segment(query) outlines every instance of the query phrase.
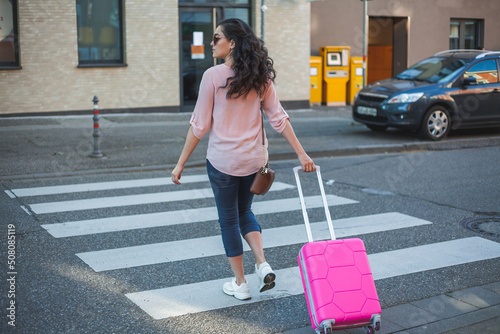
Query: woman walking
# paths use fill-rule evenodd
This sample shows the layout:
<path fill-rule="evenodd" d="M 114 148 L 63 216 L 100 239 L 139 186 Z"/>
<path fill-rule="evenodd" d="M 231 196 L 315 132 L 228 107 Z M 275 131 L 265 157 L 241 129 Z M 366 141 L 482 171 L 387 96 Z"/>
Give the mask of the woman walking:
<path fill-rule="evenodd" d="M 224 64 L 212 67 L 205 72 L 200 83 L 199 96 L 190 121 L 190 125 L 185 144 L 171 177 L 174 183 L 179 184 L 185 164 L 202 137 L 210 130 L 207 154 L 207 171 L 216 202 L 224 248 L 235 278 L 223 285 L 223 292 L 240 300 L 251 299 L 250 290 L 244 274 L 242 236 L 251 248 L 256 261 L 255 271 L 259 281 L 260 293 L 275 287 L 275 274 L 264 256 L 260 226 L 251 210 L 253 195 L 250 191 L 250 186 L 256 173 L 268 158 L 266 138 L 264 154 L 262 144 L 261 103 L 272 127 L 284 137 L 296 153 L 304 171 L 311 172 L 316 169 L 313 161 L 306 153 L 295 135 L 287 114 L 282 107 L 277 97 L 273 82 L 276 75 L 273 64 L 263 43 L 246 23 L 238 19 L 228 19 L 219 23 L 211 43 L 214 58 L 224 59 Z"/>

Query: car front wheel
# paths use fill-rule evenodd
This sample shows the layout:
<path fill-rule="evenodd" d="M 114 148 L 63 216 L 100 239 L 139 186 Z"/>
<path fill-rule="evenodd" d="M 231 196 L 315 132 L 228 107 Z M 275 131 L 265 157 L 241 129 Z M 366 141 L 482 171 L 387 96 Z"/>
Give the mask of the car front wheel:
<path fill-rule="evenodd" d="M 420 130 L 420 134 L 424 139 L 428 139 L 438 141 L 446 137 L 451 129 L 451 120 L 449 112 L 447 109 L 441 106 L 434 106 L 428 110 L 424 117 Z"/>

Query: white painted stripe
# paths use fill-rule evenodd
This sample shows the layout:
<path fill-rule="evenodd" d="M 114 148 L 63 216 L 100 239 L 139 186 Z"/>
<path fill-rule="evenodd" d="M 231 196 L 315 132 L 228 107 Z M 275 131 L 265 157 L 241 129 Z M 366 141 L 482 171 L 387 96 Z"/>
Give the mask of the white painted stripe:
<path fill-rule="evenodd" d="M 27 214 L 31 216 L 31 212 L 23 205 L 21 205 L 21 207 Z"/>
<path fill-rule="evenodd" d="M 220 235 L 208 237 L 120 248 L 75 254 L 97 272 L 169 262 L 185 260 L 225 254 Z M 432 222 L 398 213 L 388 213 L 334 220 L 333 224 L 338 236 L 344 237 L 430 224 Z M 269 248 L 303 243 L 307 242 L 304 224 L 268 229 L 264 229 L 262 235 L 265 248 Z M 311 224 L 314 240 L 325 240 L 330 238 L 326 221 Z M 244 251 L 250 251 L 248 245 L 244 242 Z"/>
<path fill-rule="evenodd" d="M 213 193 L 211 188 L 203 188 L 201 189 L 197 189 L 178 191 L 152 193 L 136 195 L 106 197 L 78 200 L 54 202 L 47 203 L 31 204 L 30 207 L 36 214 L 42 214 L 62 212 L 86 210 L 135 205 L 139 205 L 195 199 L 208 198 L 212 197 Z"/>
<path fill-rule="evenodd" d="M 29 207 L 37 214 L 42 214 L 95 209 L 136 205 L 170 202 L 196 199 L 209 198 L 213 197 L 213 192 L 211 188 L 198 189 L 175 191 L 164 192 L 122 196 L 106 197 L 87 199 L 67 201 L 33 204 Z M 294 188 L 294 186 L 279 182 L 274 182 L 270 191 L 277 191 Z"/>
<path fill-rule="evenodd" d="M 375 279 L 383 279 L 408 274 L 431 270 L 500 257 L 500 243 L 495 242 L 478 237 L 472 237 L 464 239 L 454 240 L 429 245 L 425 245 L 375 254 L 369 257 L 370 265 L 372 269 L 372 273 Z"/>
<path fill-rule="evenodd" d="M 185 285 L 126 294 L 128 298 L 155 319 L 162 319 L 189 314 L 264 301 L 303 293 L 303 287 L 298 266 L 277 271 L 276 288 L 261 294 L 257 291 L 258 283 L 255 274 L 247 275 L 246 277 L 251 289 L 252 299 L 248 301 L 239 301 L 232 297 L 224 295 L 222 291 L 222 284 L 232 278 L 228 278 Z M 474 237 L 443 242 L 369 255 L 369 259 L 375 281 L 376 280 L 463 264 L 500 257 L 500 244 L 480 237 Z"/>
<path fill-rule="evenodd" d="M 255 274 L 246 275 L 247 282 L 249 283 L 252 299 L 247 301 L 240 301 L 233 297 L 225 295 L 222 291 L 223 284 L 232 278 L 227 278 L 168 288 L 126 294 L 126 296 L 154 319 L 162 319 L 189 314 L 236 306 L 246 305 L 252 303 L 296 295 L 303 293 L 303 288 L 298 267 L 287 269 L 275 271 L 277 276 L 275 288 L 264 293 L 259 293 L 258 288 L 258 279 Z"/>
<path fill-rule="evenodd" d="M 89 183 L 69 185 L 52 186 L 14 189 L 12 191 L 16 196 L 21 197 L 34 196 L 63 194 L 81 192 L 85 192 L 107 190 L 121 189 L 141 187 L 173 185 L 170 177 L 165 177 L 163 178 L 154 178 L 131 180 L 114 181 L 95 183 Z M 195 175 L 183 176 L 181 180 L 183 184 L 202 182 L 209 182 L 207 174 L 203 175 Z"/>
<path fill-rule="evenodd" d="M 216 207 L 208 207 L 206 208 L 193 209 L 147 214 L 116 217 L 60 223 L 42 225 L 51 235 L 57 238 L 77 236 L 101 233 L 115 232 L 129 230 L 158 227 L 214 220 L 218 219 L 217 211 Z M 252 207 L 254 214 L 266 214 L 291 211 L 296 210 L 300 210 L 300 203 L 298 198 L 254 202 Z M 357 201 L 332 195 L 327 195 L 327 199 L 330 206 L 358 203 Z M 313 208 L 324 207 L 320 196 L 314 196 L 306 198 L 307 208 Z"/>
<path fill-rule="evenodd" d="M 5 190 L 5 193 L 12 199 L 14 199 L 16 197 L 14 193 L 8 190 Z"/>

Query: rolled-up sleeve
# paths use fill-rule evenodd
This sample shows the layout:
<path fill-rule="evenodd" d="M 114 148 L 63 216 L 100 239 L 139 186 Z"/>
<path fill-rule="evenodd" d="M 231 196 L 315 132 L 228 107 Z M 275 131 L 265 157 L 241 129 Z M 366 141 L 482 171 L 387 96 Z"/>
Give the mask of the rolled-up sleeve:
<path fill-rule="evenodd" d="M 269 81 L 269 84 L 266 89 L 264 93 L 263 99 L 263 108 L 267 116 L 272 127 L 280 134 L 284 131 L 288 120 L 289 122 L 289 116 L 283 108 L 279 100 L 273 83 Z"/>
<path fill-rule="evenodd" d="M 215 93 L 214 84 L 211 75 L 212 71 L 208 70 L 203 74 L 199 90 L 199 94 L 190 122 L 194 134 L 196 138 L 200 139 L 209 131 L 211 127 L 213 110 L 214 102 L 214 91 Z"/>

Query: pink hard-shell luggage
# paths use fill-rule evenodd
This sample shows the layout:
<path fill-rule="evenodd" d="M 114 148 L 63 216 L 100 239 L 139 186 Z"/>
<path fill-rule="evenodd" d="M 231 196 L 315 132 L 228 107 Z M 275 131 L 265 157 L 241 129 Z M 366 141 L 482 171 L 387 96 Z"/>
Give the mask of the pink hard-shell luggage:
<path fill-rule="evenodd" d="M 368 334 L 380 329 L 381 317 L 381 308 L 364 244 L 361 239 L 355 238 L 336 240 L 320 172 L 320 167 L 316 166 L 319 185 L 329 228 L 331 240 L 323 241 L 313 241 L 312 235 L 298 172 L 302 167 L 294 167 L 294 171 L 309 242 L 302 247 L 298 256 L 298 261 L 301 273 L 312 326 L 317 333 L 330 333 L 334 330 L 340 330 L 359 327 L 365 327 Z"/>

